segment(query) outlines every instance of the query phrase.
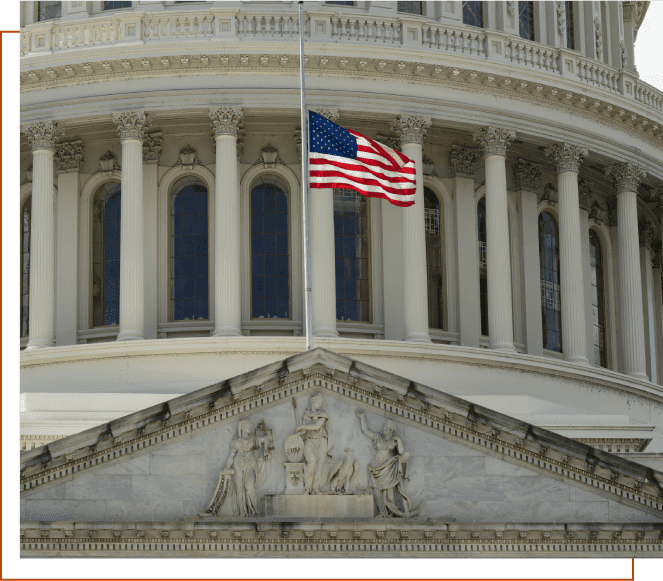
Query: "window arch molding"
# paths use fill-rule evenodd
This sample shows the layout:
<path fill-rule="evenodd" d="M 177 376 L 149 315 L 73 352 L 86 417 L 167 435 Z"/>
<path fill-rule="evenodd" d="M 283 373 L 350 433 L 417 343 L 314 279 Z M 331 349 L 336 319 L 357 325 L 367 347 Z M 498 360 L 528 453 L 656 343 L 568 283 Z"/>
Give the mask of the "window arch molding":
<path fill-rule="evenodd" d="M 251 189 L 259 178 L 266 179 L 272 176 L 285 183 L 286 189 L 285 193 L 288 199 L 291 280 L 291 320 L 278 320 L 274 325 L 277 329 L 300 331 L 303 324 L 303 299 L 302 288 L 303 284 L 301 206 L 301 187 L 296 175 L 286 166 L 279 164 L 267 169 L 263 164 L 258 164 L 246 171 L 240 182 L 240 210 L 242 251 L 241 260 L 241 301 L 242 327 L 249 328 L 266 323 L 251 320 L 251 265 L 250 242 L 251 229 L 250 218 L 250 199 Z"/>
<path fill-rule="evenodd" d="M 607 296 L 605 313 L 606 335 L 607 346 L 606 351 L 608 355 L 608 368 L 616 372 L 618 368 L 617 337 L 617 325 L 613 323 L 614 313 L 616 313 L 616 299 L 614 290 L 616 287 L 613 250 L 609 228 L 603 223 L 593 218 L 589 220 L 589 230 L 595 232 L 600 240 L 605 264 L 604 275 L 605 292 Z"/>
<path fill-rule="evenodd" d="M 78 331 L 85 331 L 91 328 L 90 319 L 92 295 L 91 286 L 92 256 L 92 208 L 94 195 L 101 186 L 108 182 L 121 182 L 121 170 L 116 170 L 99 172 L 91 176 L 84 184 L 81 191 L 81 207 L 79 241 L 79 303 Z M 116 326 L 104 327 L 103 334 L 116 334 Z"/>
<path fill-rule="evenodd" d="M 522 315 L 523 293 L 521 267 L 521 248 L 518 224 L 519 217 L 516 204 L 513 198 L 513 193 L 507 190 L 507 205 L 509 229 L 511 272 L 512 300 L 513 330 L 514 343 L 522 347 L 523 341 L 523 322 Z M 485 185 L 481 185 L 475 191 L 475 217 L 479 202 L 485 195 Z M 474 240 L 478 240 L 478 226 L 476 218 L 474 222 L 475 232 Z"/>
<path fill-rule="evenodd" d="M 451 191 L 441 179 L 430 175 L 424 175 L 424 186 L 430 189 L 438 198 L 443 209 L 444 227 L 444 257 L 446 284 L 446 303 L 447 331 L 432 330 L 433 334 L 459 333 L 457 310 L 456 267 L 455 242 L 455 220 L 453 202 Z"/>
<path fill-rule="evenodd" d="M 161 330 L 159 325 L 197 327 L 202 326 L 213 330 L 215 314 L 214 296 L 215 288 L 215 194 L 216 190 L 214 174 L 204 166 L 196 164 L 192 169 L 185 169 L 180 165 L 170 168 L 162 177 L 157 190 L 157 333 Z M 170 284 L 169 253 L 166 249 L 170 248 L 170 230 L 169 226 L 170 214 L 170 198 L 173 187 L 178 180 L 189 176 L 198 178 L 206 185 L 208 192 L 208 256 L 209 264 L 208 268 L 209 292 L 209 320 L 197 322 L 191 321 L 169 321 Z"/>

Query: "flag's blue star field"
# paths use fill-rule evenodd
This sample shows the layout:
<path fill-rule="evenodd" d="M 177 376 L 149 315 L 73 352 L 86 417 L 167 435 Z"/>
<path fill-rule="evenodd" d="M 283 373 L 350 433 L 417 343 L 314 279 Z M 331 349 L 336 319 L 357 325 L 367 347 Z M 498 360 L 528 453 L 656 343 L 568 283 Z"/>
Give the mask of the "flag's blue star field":
<path fill-rule="evenodd" d="M 313 111 L 309 111 L 310 152 L 314 152 L 353 159 L 357 159 L 357 141 L 355 137 L 346 130 Z"/>

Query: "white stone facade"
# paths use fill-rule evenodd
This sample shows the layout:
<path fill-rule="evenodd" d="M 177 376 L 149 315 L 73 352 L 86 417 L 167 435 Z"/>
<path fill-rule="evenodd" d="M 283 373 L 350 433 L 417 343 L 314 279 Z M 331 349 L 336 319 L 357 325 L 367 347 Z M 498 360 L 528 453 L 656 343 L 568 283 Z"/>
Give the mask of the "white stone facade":
<path fill-rule="evenodd" d="M 416 206 L 403 210 L 378 199 L 367 200 L 367 315 L 364 321 L 336 319 L 334 204 L 331 190 L 310 191 L 314 344 L 660 470 L 663 465 L 663 316 L 661 253 L 663 223 L 663 93 L 638 79 L 633 39 L 646 13 L 647 2 L 572 2 L 576 47 L 568 49 L 565 2 L 534 2 L 533 41 L 520 37 L 517 2 L 483 2 L 483 28 L 463 23 L 463 2 L 424 2 L 424 15 L 399 13 L 395 2 L 355 2 L 354 7 L 306 2 L 307 103 L 340 125 L 399 148 L 421 167 Z M 220 2 L 133 2 L 129 9 L 103 11 L 99 2 L 63 2 L 61 18 L 39 21 L 35 3 L 22 3 L 21 56 L 21 206 L 32 195 L 28 332 L 21 338 L 22 450 L 41 445 L 298 353 L 304 349 L 298 32 L 296 3 Z M 176 321 L 171 310 L 171 192 L 181 178 L 196 177 L 207 188 L 208 317 Z M 288 197 L 289 317 L 252 318 L 251 190 L 264 179 L 278 183 Z M 120 182 L 122 194 L 119 317 L 116 325 L 94 325 L 94 195 L 108 182 Z M 560 306 L 562 352 L 544 349 L 539 219 L 545 211 L 559 226 L 560 280 L 553 294 Z M 429 328 L 423 188 L 439 199 L 442 328 Z M 597 365 L 590 232 L 600 239 L 603 261 L 602 314 L 604 365 Z M 477 207 L 484 198 L 487 212 L 484 268 L 478 240 Z"/>

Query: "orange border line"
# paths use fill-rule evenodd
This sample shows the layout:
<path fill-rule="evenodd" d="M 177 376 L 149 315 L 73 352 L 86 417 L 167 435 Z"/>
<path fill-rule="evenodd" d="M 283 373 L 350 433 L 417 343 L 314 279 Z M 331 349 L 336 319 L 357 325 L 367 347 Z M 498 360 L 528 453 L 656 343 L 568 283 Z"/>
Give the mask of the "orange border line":
<path fill-rule="evenodd" d="M 541 578 L 523 577 L 522 581 L 529 579 L 533 581 L 635 581 L 635 569 L 634 558 L 632 558 L 632 578 L 580 578 L 576 579 L 570 578 Z M 2 160 L 2 116 L 3 112 L 2 99 L 2 34 L 9 33 L 20 33 L 20 30 L 0 30 L 0 160 Z M 477 578 L 408 578 L 407 581 L 507 581 L 513 578 L 499 578 L 495 579 Z M 2 180 L 2 165 L 0 162 L 0 257 L 2 249 Z M 381 581 L 385 579 L 389 581 L 400 581 L 400 578 L 344 578 L 342 581 Z M 207 578 L 189 579 L 168 578 L 168 581 L 208 581 L 212 579 L 223 579 L 227 581 L 235 578 Z M 44 581 L 35 579 L 26 579 L 4 578 L 0 571 L 0 580 L 5 581 Z M 288 578 L 278 579 L 257 578 L 253 579 L 242 579 L 237 581 L 281 581 Z M 2 327 L 2 296 L 0 292 L 0 330 Z M 335 581 L 341 578 L 318 578 L 318 581 Z M 116 581 L 117 578 L 98 578 L 98 581 Z M 2 288 L 2 272 L 0 268 L 0 291 Z M 2 466 L 0 462 L 0 483 L 2 480 Z M 121 581 L 140 581 L 137 579 L 121 579 Z M 2 542 L 2 529 L 0 525 L 0 546 Z M 2 400 L 0 396 L 0 415 L 2 412 Z M 0 450 L 2 445 L 2 435 L 0 431 Z M 0 351 L 2 348 L 2 339 L 0 335 Z M 2 499 L 2 492 L 0 488 L 0 504 Z M 154 580 L 163 578 L 140 578 Z M 2 509 L 0 505 L 0 519 L 2 515 Z M 0 362 L 0 372 L 2 366 Z"/>

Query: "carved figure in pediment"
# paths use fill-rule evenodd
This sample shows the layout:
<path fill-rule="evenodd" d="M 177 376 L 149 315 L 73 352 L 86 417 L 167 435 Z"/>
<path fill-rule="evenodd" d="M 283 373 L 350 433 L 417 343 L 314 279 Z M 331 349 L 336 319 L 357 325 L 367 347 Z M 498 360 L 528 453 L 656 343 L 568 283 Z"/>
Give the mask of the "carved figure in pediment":
<path fill-rule="evenodd" d="M 239 421 L 238 436 L 233 437 L 230 447 L 230 454 L 224 469 L 220 474 L 219 479 L 212 501 L 206 510 L 200 513 L 199 516 L 216 516 L 228 493 L 231 498 L 234 516 L 261 516 L 256 491 L 266 480 L 268 475 L 267 462 L 269 455 L 269 450 L 273 449 L 270 431 L 262 420 L 254 432 L 252 422 L 247 420 Z M 258 431 L 264 431 L 266 436 L 257 436 Z"/>
<path fill-rule="evenodd" d="M 309 405 L 303 414 L 301 423 L 295 428 L 295 432 L 300 434 L 304 443 L 304 484 L 308 494 L 322 494 L 328 491 L 329 483 L 329 461 L 332 457 L 331 451 L 333 446 L 331 420 L 322 408 L 324 401 L 323 397 L 320 393 L 316 393 L 311 396 Z"/>
<path fill-rule="evenodd" d="M 337 462 L 331 470 L 329 475 L 330 483 L 330 491 L 335 494 L 351 494 L 350 489 L 350 485 L 358 474 L 359 470 L 358 462 L 354 460 L 352 449 L 345 448 L 346 456 L 345 460 Z"/>
<path fill-rule="evenodd" d="M 405 449 L 402 439 L 396 435 L 396 424 L 390 420 L 385 421 L 382 433 L 371 432 L 368 428 L 364 412 L 358 408 L 355 413 L 359 418 L 362 433 L 371 439 L 376 452 L 368 468 L 369 476 L 369 487 L 373 490 L 377 511 L 377 516 L 388 517 L 392 516 L 411 517 L 416 516 L 423 507 L 423 501 L 416 509 L 412 510 L 412 502 L 405 490 L 405 480 L 409 480 L 407 464 L 410 455 Z M 402 508 L 398 508 L 396 492 L 400 495 L 402 502 Z"/>

